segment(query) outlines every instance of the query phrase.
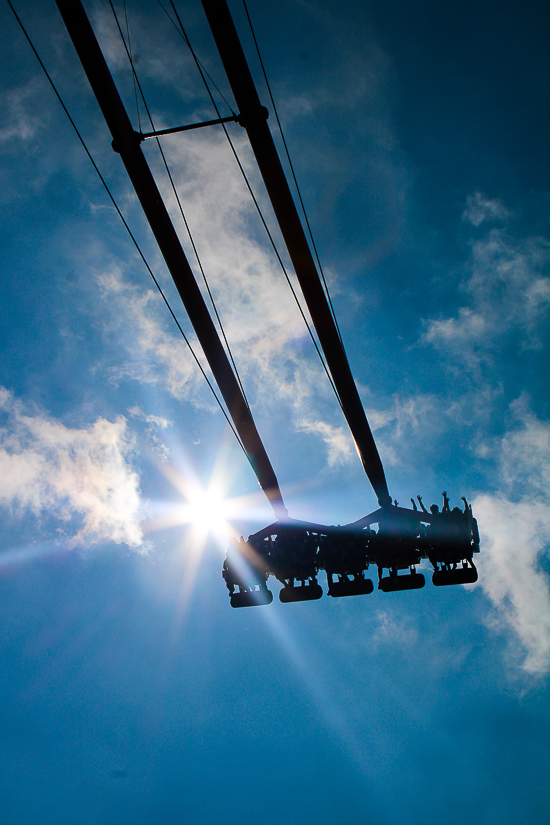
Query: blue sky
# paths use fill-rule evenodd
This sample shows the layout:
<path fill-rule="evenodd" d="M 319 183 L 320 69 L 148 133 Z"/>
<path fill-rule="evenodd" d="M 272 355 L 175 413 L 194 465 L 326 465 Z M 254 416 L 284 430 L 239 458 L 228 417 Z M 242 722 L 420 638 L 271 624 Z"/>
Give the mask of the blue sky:
<path fill-rule="evenodd" d="M 548 10 L 543 3 L 261 2 L 248 2 L 354 374 L 383 459 L 391 495 L 405 507 L 412 495 L 440 504 L 444 488 L 455 505 L 463 494 L 472 502 L 482 536 L 478 584 L 299 604 L 231 611 L 220 571 L 229 535 L 248 535 L 273 520 L 255 478 L 6 4 L 2 5 L 0 185 L 3 273 L 0 396 L 0 551 L 2 822 L 14 823 L 259 823 L 300 822 L 396 825 L 547 822 L 550 811 L 548 775 L 550 636 L 550 432 L 547 382 L 550 230 Z M 255 416 L 292 517 L 345 524 L 375 509 L 376 502 L 338 408 L 223 135 L 218 127 L 162 139 L 167 158 Z M 15 6 L 190 340 L 194 338 L 53 2 L 20 0 Z M 158 129 L 215 116 L 190 55 L 157 3 L 126 0 L 137 70 Z M 134 124 L 138 127 L 131 75 L 108 2 L 87 2 L 85 6 Z M 226 96 L 230 94 L 198 0 L 187 0 L 176 7 L 202 60 Z M 234 123 L 228 129 L 271 226 L 276 230 L 243 131 Z M 193 264 L 193 255 L 153 143 L 144 148 Z M 264 104 L 268 102 L 240 2 L 230 4 Z"/>

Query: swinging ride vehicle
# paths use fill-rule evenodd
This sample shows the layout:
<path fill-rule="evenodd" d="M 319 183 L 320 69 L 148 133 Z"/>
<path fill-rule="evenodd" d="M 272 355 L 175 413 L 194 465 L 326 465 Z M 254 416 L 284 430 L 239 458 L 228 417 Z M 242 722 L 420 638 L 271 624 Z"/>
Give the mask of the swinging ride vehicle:
<path fill-rule="evenodd" d="M 229 10 L 225 0 L 201 0 L 240 114 L 203 123 L 143 134 L 133 128 L 80 0 L 55 0 L 113 138 L 113 148 L 120 155 L 196 333 L 242 445 L 261 486 L 274 510 L 276 522 L 244 539 L 231 542 L 222 571 L 233 608 L 269 604 L 274 598 L 266 583 L 272 575 L 283 585 L 278 596 L 283 603 L 320 599 L 323 591 L 317 579 L 320 569 L 326 572 L 329 596 L 336 597 L 370 594 L 375 587 L 366 574 L 372 564 L 378 569 L 378 588 L 384 592 L 418 589 L 425 585 L 425 577 L 416 567 L 426 558 L 433 567 L 432 581 L 435 586 L 474 583 L 478 577 L 472 556 L 479 551 L 479 533 L 471 507 L 464 498 L 464 509 L 450 507 L 446 492 L 441 512 L 435 504 L 428 511 L 418 496 L 419 506 L 412 500 L 412 510 L 397 506 L 389 494 L 382 463 L 355 384 L 337 324 L 267 123 L 268 111 L 261 103 Z M 289 519 L 273 467 L 267 455 L 241 387 L 228 358 L 141 148 L 144 139 L 235 120 L 245 129 L 311 317 L 342 411 L 351 431 L 365 471 L 378 498 L 379 509 L 346 526 L 328 526 Z"/>

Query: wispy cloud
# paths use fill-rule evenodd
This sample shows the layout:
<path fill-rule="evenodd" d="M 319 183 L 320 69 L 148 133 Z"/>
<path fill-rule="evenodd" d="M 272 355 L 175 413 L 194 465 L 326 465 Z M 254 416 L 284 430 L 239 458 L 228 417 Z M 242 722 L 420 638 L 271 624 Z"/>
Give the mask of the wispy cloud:
<path fill-rule="evenodd" d="M 140 407 L 136 405 L 128 409 L 128 413 L 135 419 L 145 422 L 147 424 L 146 433 L 147 438 L 154 452 L 164 461 L 168 460 L 170 452 L 169 448 L 162 440 L 159 435 L 159 431 L 167 428 L 172 423 L 163 417 L 145 413 Z"/>
<path fill-rule="evenodd" d="M 0 504 L 16 512 L 29 511 L 38 517 L 57 520 L 58 527 L 71 536 L 72 543 L 96 543 L 109 541 L 137 548 L 143 543 L 140 527 L 139 478 L 131 466 L 132 439 L 127 430 L 126 421 L 121 415 L 113 422 L 100 418 L 86 428 L 71 428 L 35 410 L 31 410 L 4 388 L 0 388 L 0 414 L 3 420 L 0 435 Z"/>
<path fill-rule="evenodd" d="M 160 296 L 153 289 L 141 290 L 124 280 L 119 270 L 112 268 L 107 272 L 100 273 L 97 278 L 101 292 L 112 312 L 109 322 L 110 327 L 115 324 L 119 340 L 127 350 L 129 359 L 110 371 L 112 380 L 119 381 L 125 377 L 148 384 L 165 386 L 176 399 L 188 398 L 195 388 L 200 375 L 190 351 L 181 336 L 175 335 L 168 331 L 167 319 L 162 316 L 164 308 Z"/>
<path fill-rule="evenodd" d="M 468 350 L 474 341 L 478 342 L 486 337 L 488 329 L 488 322 L 482 315 L 466 307 L 461 307 L 457 317 L 440 319 L 430 321 L 425 336 L 425 340 L 438 346 L 452 348 L 459 347 Z M 469 359 L 473 354 L 469 353 Z"/>
<path fill-rule="evenodd" d="M 325 444 L 327 449 L 327 460 L 330 467 L 340 463 L 345 463 L 353 455 L 353 441 L 348 430 L 341 427 L 336 427 L 325 421 L 319 420 L 303 420 L 297 424 L 299 429 L 306 433 L 311 433 L 320 436 Z"/>
<path fill-rule="evenodd" d="M 339 268 L 364 271 L 389 255 L 392 249 L 401 244 L 406 233 L 406 218 L 411 175 L 397 138 L 393 114 L 395 71 L 391 58 L 373 38 L 368 38 L 329 9 L 310 3 L 308 10 L 314 24 L 331 32 L 327 40 L 332 46 L 331 58 L 316 62 L 315 76 L 294 71 L 276 84 L 276 100 L 281 101 L 280 112 L 285 129 L 292 135 L 299 178 L 307 182 L 307 199 L 314 209 L 315 221 L 335 243 L 334 252 Z M 341 222 L 341 216 L 346 209 L 361 215 L 363 225 L 362 242 L 343 246 L 346 229 Z M 273 66 L 273 74 L 281 72 Z M 312 130 L 317 138 L 311 140 Z"/>
<path fill-rule="evenodd" d="M 178 334 L 170 331 L 170 321 L 158 296 L 151 290 L 143 290 L 124 280 L 117 269 L 98 275 L 99 286 L 112 312 L 108 325 L 110 330 L 115 323 L 118 339 L 127 351 L 129 358 L 110 370 L 111 380 L 117 383 L 129 379 L 164 389 L 178 400 L 184 399 L 201 409 L 215 409 L 214 403 L 205 390 L 204 380 L 186 345 Z M 320 367 L 303 355 L 302 345 L 294 348 L 287 328 L 274 330 L 273 335 L 264 337 L 251 325 L 249 329 L 250 338 L 246 339 L 246 324 L 244 320 L 239 332 L 240 341 L 231 345 L 256 408 L 272 408 L 275 397 L 279 407 L 284 407 L 291 413 L 296 431 L 310 433 L 320 438 L 326 447 L 329 467 L 348 461 L 353 455 L 353 441 L 347 429 L 319 417 L 319 405 L 324 403 L 328 392 L 324 385 L 326 379 Z M 138 407 L 127 410 L 132 416 L 163 429 L 170 422 L 146 415 Z M 211 375 L 199 345 L 193 340 L 194 348 L 207 373 Z M 229 301 L 229 309 L 238 327 L 239 306 Z M 246 302 L 242 313 L 246 316 L 249 307 Z"/>
<path fill-rule="evenodd" d="M 21 142 L 27 142 L 33 139 L 40 128 L 45 125 L 42 113 L 38 113 L 37 99 L 43 92 L 43 84 L 35 78 L 25 84 L 9 91 L 3 98 L 3 104 L 0 109 L 3 124 L 0 130 L 0 147 L 8 148 L 16 144 L 17 151 L 21 151 Z"/>
<path fill-rule="evenodd" d="M 512 331 L 518 334 L 522 348 L 539 348 L 539 329 L 547 315 L 550 302 L 550 278 L 543 273 L 550 257 L 550 242 L 540 237 L 516 239 L 500 228 L 492 228 L 484 237 L 473 242 L 471 246 L 471 257 L 466 268 L 468 273 L 461 287 L 469 297 L 469 304 L 461 307 L 456 316 L 430 319 L 426 322 L 423 341 L 453 355 L 454 359 L 474 370 L 507 340 Z"/>
<path fill-rule="evenodd" d="M 152 426 L 154 426 L 160 429 L 166 429 L 171 423 L 164 417 L 151 414 L 146 414 L 139 406 L 135 406 L 128 409 L 128 413 L 135 418 L 143 421 Z"/>
<path fill-rule="evenodd" d="M 550 672 L 550 582 L 544 567 L 550 557 L 550 423 L 540 420 L 527 410 L 523 403 L 516 403 L 515 411 L 519 418 L 517 426 L 489 448 L 495 455 L 503 490 L 499 495 L 482 494 L 472 504 L 479 523 L 482 541 L 482 552 L 479 557 L 480 583 L 497 610 L 497 615 L 502 627 L 511 629 L 526 653 L 521 667 L 528 673 L 537 676 Z"/>
<path fill-rule="evenodd" d="M 374 433 L 383 461 L 390 466 L 404 465 L 411 461 L 417 464 L 419 451 L 423 453 L 433 445 L 434 440 L 449 421 L 446 401 L 431 394 L 417 394 L 412 395 L 396 394 L 391 398 L 390 403 L 385 409 L 374 409 L 366 407 L 367 418 Z"/>
<path fill-rule="evenodd" d="M 465 209 L 462 215 L 463 220 L 472 224 L 473 226 L 478 227 L 484 222 L 503 221 L 510 217 L 511 213 L 499 199 L 492 199 L 488 198 L 478 191 L 473 195 L 468 196 Z"/>
<path fill-rule="evenodd" d="M 247 195 L 241 174 L 231 159 L 224 137 L 214 134 L 197 141 L 166 141 L 166 152 L 223 325 L 248 395 L 256 410 L 272 410 L 275 401 L 290 411 L 296 431 L 306 430 L 322 438 L 330 465 L 349 459 L 354 454 L 351 439 L 343 434 L 338 419 L 338 408 L 279 263 L 266 240 L 254 207 Z M 151 290 L 144 290 L 127 281 L 118 269 L 112 268 L 98 275 L 98 284 L 113 314 L 107 325 L 118 329 L 118 338 L 127 349 L 128 358 L 111 373 L 114 381 L 130 378 L 163 387 L 173 396 L 203 407 L 211 402 L 203 391 L 203 378 L 157 295 Z M 182 223 L 173 195 L 167 189 L 166 198 L 177 225 Z M 237 133 L 236 142 L 245 162 L 250 163 L 245 138 Z M 254 185 L 258 184 L 257 171 L 249 170 Z M 199 346 L 196 352 L 208 372 Z M 191 251 L 188 258 L 196 266 Z"/>
<path fill-rule="evenodd" d="M 177 94 L 186 106 L 202 99 L 202 106 L 212 111 L 199 74 L 195 69 L 193 57 L 183 40 L 176 35 L 172 24 L 166 15 L 157 9 L 139 8 L 135 6 L 116 9 L 120 27 L 128 44 L 127 22 L 130 31 L 132 58 L 141 82 L 146 92 L 151 82 L 162 86 L 172 94 Z M 127 54 L 113 12 L 106 7 L 97 6 L 92 11 L 93 26 L 108 64 L 116 75 L 117 85 L 133 98 L 133 89 Z M 186 9 L 186 24 L 189 25 L 193 18 L 193 9 Z M 146 114 L 140 100 L 141 115 L 145 118 Z M 208 65 L 209 58 L 203 58 Z"/>

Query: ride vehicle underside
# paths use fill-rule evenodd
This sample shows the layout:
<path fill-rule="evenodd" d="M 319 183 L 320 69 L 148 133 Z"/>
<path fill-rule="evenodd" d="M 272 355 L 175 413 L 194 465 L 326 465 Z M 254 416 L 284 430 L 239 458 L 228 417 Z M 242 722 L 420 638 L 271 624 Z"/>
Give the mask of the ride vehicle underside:
<path fill-rule="evenodd" d="M 472 558 L 479 550 L 479 532 L 470 506 L 464 498 L 464 511 L 457 507 L 451 509 L 445 492 L 442 512 L 434 504 L 427 512 L 420 501 L 421 509 L 407 509 L 394 505 L 381 508 L 358 521 L 344 526 L 326 526 L 287 519 L 279 521 L 244 539 L 234 540 L 227 552 L 222 574 L 229 592 L 232 608 L 270 604 L 274 598 L 267 586 L 269 576 L 274 576 L 283 586 L 279 594 L 280 601 L 285 603 L 320 599 L 324 591 L 318 581 L 319 572 L 325 570 L 329 596 L 340 597 L 373 593 L 374 584 L 368 573 L 370 567 L 376 567 L 378 578 L 378 589 L 385 592 L 419 589 L 425 585 L 425 576 L 416 569 L 426 559 L 432 566 L 432 583 L 437 586 L 474 583 L 479 578 Z"/>

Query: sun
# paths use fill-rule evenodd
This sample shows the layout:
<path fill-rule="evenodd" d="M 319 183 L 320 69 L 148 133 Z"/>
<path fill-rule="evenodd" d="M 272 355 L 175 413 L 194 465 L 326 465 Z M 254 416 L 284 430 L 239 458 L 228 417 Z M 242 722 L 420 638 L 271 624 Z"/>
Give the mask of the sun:
<path fill-rule="evenodd" d="M 182 505 L 182 521 L 193 526 L 199 532 L 212 532 L 216 534 L 227 532 L 228 502 L 224 499 L 222 491 L 211 484 L 205 489 L 197 486 L 187 492 L 187 502 Z"/>
<path fill-rule="evenodd" d="M 148 507 L 148 516 L 141 524 L 142 532 L 147 535 L 174 528 L 181 527 L 181 552 L 187 556 L 199 557 L 208 543 L 225 554 L 230 538 L 239 536 L 235 525 L 244 519 L 255 522 L 264 520 L 265 501 L 260 489 L 233 497 L 228 492 L 234 481 L 234 472 L 225 452 L 222 450 L 207 480 L 200 479 L 188 461 L 180 454 L 177 466 L 170 462 L 163 462 L 158 468 L 179 495 L 163 499 L 150 500 Z"/>
<path fill-rule="evenodd" d="M 182 536 L 186 553 L 201 554 L 207 542 L 213 540 L 215 544 L 225 551 L 229 538 L 235 535 L 235 528 L 230 524 L 242 505 L 241 501 L 230 498 L 227 493 L 231 478 L 224 463 L 219 461 L 205 484 L 189 466 L 175 466 L 169 463 L 163 464 L 159 469 L 179 494 L 178 500 L 155 500 L 150 508 L 151 515 L 142 526 L 142 530 L 148 534 L 176 527 L 184 528 Z"/>

